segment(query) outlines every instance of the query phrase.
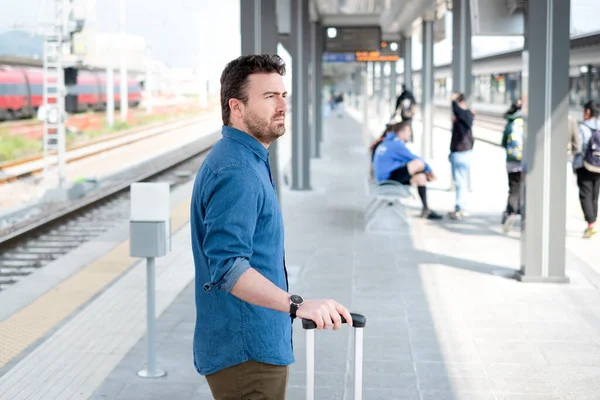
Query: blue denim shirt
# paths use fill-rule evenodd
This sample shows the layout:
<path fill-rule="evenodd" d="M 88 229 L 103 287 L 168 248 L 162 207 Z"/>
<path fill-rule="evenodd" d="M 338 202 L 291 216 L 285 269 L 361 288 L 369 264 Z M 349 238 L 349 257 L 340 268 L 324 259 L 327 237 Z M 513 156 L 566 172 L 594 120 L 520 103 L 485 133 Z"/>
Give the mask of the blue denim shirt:
<path fill-rule="evenodd" d="M 288 365 L 294 362 L 292 343 L 292 322 L 289 314 L 250 304 L 230 294 L 232 288 L 242 273 L 252 267 L 281 289 L 288 291 L 287 274 L 284 261 L 284 235 L 283 222 L 275 187 L 270 173 L 269 154 L 266 148 L 252 136 L 234 128 L 224 126 L 222 132 L 223 137 L 211 150 L 196 176 L 191 203 L 191 222 L 192 246 L 195 268 L 196 323 L 193 342 L 194 364 L 200 374 L 207 375 L 228 367 L 250 360 L 279 365 Z"/>

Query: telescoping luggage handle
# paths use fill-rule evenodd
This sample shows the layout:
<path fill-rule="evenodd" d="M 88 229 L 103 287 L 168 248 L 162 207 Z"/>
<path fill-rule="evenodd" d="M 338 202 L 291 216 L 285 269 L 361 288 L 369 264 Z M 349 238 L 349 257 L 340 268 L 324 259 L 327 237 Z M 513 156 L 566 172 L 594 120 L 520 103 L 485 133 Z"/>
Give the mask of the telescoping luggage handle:
<path fill-rule="evenodd" d="M 354 329 L 354 356 L 355 360 L 354 377 L 354 400 L 362 400 L 362 388 L 363 344 L 363 329 L 366 325 L 366 317 L 360 314 L 350 313 L 352 318 L 352 326 Z M 316 328 L 316 323 L 311 320 L 303 319 L 302 322 L 303 327 L 306 331 L 306 363 L 307 367 L 306 374 L 306 400 L 314 400 L 314 385 L 315 371 L 314 364 L 315 360 L 314 337 L 314 331 Z M 347 322 L 342 316 L 342 324 Z"/>

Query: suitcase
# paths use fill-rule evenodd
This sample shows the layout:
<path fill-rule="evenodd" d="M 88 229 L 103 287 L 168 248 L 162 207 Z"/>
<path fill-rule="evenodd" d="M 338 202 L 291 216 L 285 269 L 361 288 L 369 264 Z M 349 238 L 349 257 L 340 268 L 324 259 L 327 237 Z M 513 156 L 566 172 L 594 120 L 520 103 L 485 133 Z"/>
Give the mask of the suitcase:
<path fill-rule="evenodd" d="M 363 344 L 363 330 L 366 325 L 366 317 L 360 314 L 351 313 L 354 333 L 354 357 L 355 361 L 354 370 L 354 400 L 362 400 L 362 388 Z M 315 321 L 303 319 L 302 322 L 303 327 L 306 331 L 306 400 L 314 400 L 315 357 L 314 334 L 316 327 Z M 345 320 L 342 316 L 342 322 L 345 323 Z"/>

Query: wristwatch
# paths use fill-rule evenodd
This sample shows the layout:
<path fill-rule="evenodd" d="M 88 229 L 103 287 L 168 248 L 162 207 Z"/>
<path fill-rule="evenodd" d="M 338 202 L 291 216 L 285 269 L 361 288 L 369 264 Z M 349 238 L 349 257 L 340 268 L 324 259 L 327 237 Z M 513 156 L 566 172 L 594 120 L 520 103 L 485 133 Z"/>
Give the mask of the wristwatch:
<path fill-rule="evenodd" d="M 290 296 L 290 314 L 292 318 L 296 318 L 296 313 L 299 307 L 303 304 L 304 300 L 301 296 L 295 294 Z"/>

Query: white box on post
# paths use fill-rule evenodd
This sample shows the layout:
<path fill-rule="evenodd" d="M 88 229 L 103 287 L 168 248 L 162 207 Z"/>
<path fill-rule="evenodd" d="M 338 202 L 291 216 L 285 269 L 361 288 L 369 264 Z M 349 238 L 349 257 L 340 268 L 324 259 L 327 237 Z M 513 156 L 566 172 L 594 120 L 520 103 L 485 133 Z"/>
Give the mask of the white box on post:
<path fill-rule="evenodd" d="M 170 220 L 170 187 L 168 183 L 134 183 L 131 185 L 130 202 L 131 206 L 130 211 L 130 255 L 133 257 L 160 257 L 166 255 L 171 249 Z"/>
<path fill-rule="evenodd" d="M 147 329 L 148 361 L 147 369 L 139 371 L 138 375 L 149 378 L 155 378 L 167 375 L 164 371 L 156 369 L 156 334 L 155 321 L 156 317 L 155 304 L 155 257 L 164 256 L 171 251 L 170 216 L 170 185 L 166 183 L 132 183 L 130 190 L 130 256 L 135 257 L 145 257 L 147 261 Z"/>

